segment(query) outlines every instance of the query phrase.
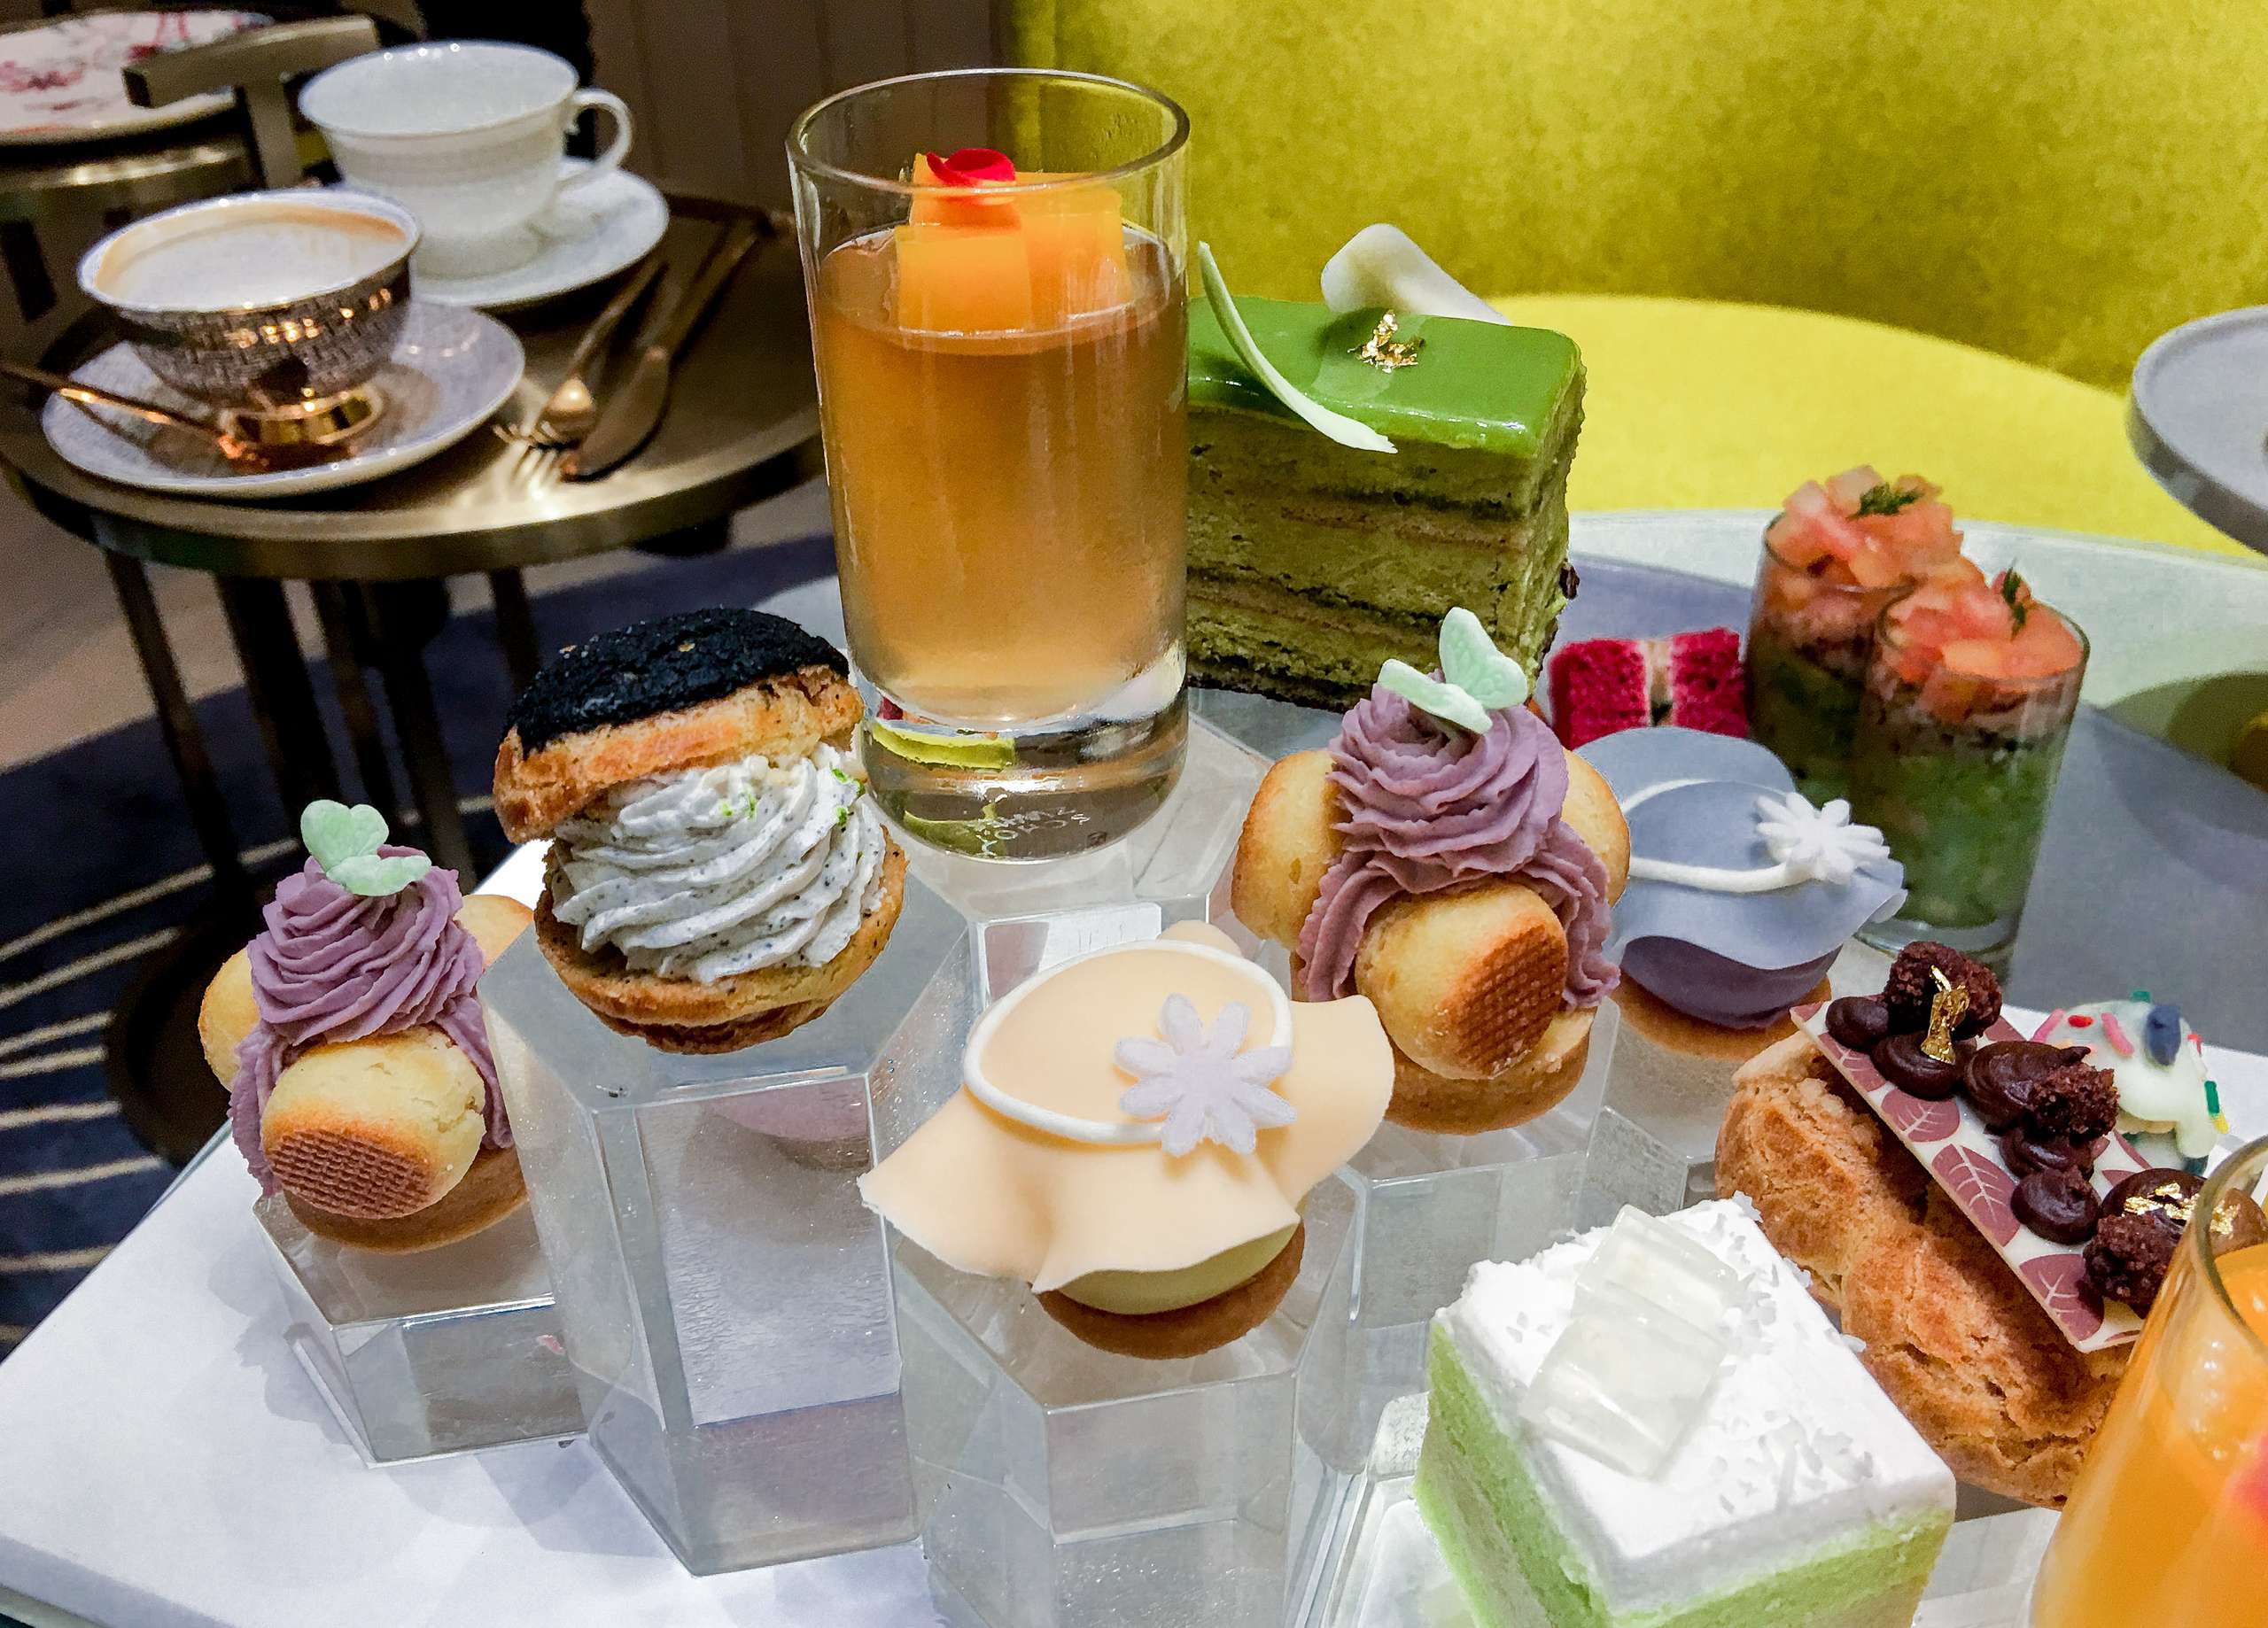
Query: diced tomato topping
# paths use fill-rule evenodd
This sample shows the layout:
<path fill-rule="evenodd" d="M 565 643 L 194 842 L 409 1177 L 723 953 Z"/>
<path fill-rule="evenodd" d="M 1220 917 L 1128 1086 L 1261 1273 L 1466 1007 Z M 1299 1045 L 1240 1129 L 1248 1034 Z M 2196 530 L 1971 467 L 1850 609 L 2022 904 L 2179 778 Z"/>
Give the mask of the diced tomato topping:
<path fill-rule="evenodd" d="M 1833 477 L 1825 485 L 1826 491 L 1842 514 L 1851 514 L 1855 512 L 1866 493 L 1885 484 L 1881 475 L 1871 465 L 1860 465 Z"/>
<path fill-rule="evenodd" d="M 1901 681 L 1921 687 L 1922 706 L 1950 721 L 1957 721 L 1981 705 L 2006 705 L 2006 699 L 1992 694 L 1999 685 L 2070 672 L 2082 655 L 2078 640 L 2062 618 L 2036 602 L 2020 578 L 2013 593 L 2024 613 L 2021 629 L 2007 591 L 2006 574 L 1988 580 L 1971 562 L 1958 558 L 1931 570 L 1889 613 L 1895 637 L 1884 657 Z"/>
<path fill-rule="evenodd" d="M 1907 475 L 1888 482 L 1871 466 L 1860 465 L 1821 482 L 1806 482 L 1790 495 L 1767 534 L 1776 554 L 1791 567 L 1811 572 L 1824 581 L 1878 588 L 1915 578 L 1959 556 L 1960 538 L 1948 507 L 1937 500 L 1937 489 L 1917 476 Z"/>

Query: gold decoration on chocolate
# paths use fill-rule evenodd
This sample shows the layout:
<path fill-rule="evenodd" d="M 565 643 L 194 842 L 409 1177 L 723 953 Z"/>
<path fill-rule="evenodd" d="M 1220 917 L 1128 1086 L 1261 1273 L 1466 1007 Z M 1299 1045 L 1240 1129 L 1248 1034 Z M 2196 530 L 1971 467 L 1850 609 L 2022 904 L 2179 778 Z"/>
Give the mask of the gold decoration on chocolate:
<path fill-rule="evenodd" d="M 2156 1215 L 2179 1229 L 2189 1225 L 2201 1189 L 2192 1181 L 2185 1179 L 2186 1172 L 2166 1170 L 2141 1173 L 2144 1178 L 2155 1176 L 2155 1180 L 2129 1180 L 2133 1190 L 2127 1193 L 2121 1206 L 2124 1213 L 2141 1216 Z"/>
<path fill-rule="evenodd" d="M 1943 970 L 1934 966 L 1930 969 L 1938 991 L 1932 998 L 1928 1032 L 1920 1047 L 1923 1053 L 1938 1062 L 1951 1064 L 1958 1059 L 1953 1045 L 1954 1027 L 1967 1012 L 1969 1002 L 1966 987 L 1954 985 Z"/>
<path fill-rule="evenodd" d="M 1416 364 L 1425 342 L 1422 337 L 1410 340 L 1399 340 L 1395 338 L 1399 321 L 1394 312 L 1384 312 L 1374 329 L 1363 345 L 1348 353 L 1359 360 L 1386 372 Z"/>

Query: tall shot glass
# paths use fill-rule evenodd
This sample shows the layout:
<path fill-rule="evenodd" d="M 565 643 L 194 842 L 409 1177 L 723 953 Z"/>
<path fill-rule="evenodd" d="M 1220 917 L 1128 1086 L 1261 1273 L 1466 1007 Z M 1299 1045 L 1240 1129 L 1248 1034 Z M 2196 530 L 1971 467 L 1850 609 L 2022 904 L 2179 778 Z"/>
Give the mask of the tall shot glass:
<path fill-rule="evenodd" d="M 1861 928 L 1860 939 L 1892 953 L 1915 939 L 1936 940 L 2004 969 L 2012 955 L 2084 679 L 2089 645 L 2078 626 L 2045 604 L 2031 605 L 2029 616 L 2054 619 L 2070 632 L 2049 671 L 2018 671 L 2000 655 L 2008 647 L 1983 640 L 1956 640 L 1937 651 L 1910 638 L 1906 616 L 1922 615 L 1919 594 L 1891 602 L 1878 623 L 1852 752 L 1850 798 L 1856 818 L 1879 827 L 1904 868 L 1908 897 L 1896 917 Z"/>
<path fill-rule="evenodd" d="M 920 841 L 983 857 L 1030 861 L 1089 850 L 1124 836 L 1160 807 L 1179 772 L 1186 737 L 1182 642 L 1185 512 L 1184 113 L 1165 97 L 1128 83 L 1071 73 L 990 69 L 911 76 L 844 91 L 802 114 L 788 138 L 850 653 L 875 704 L 861 747 L 873 788 L 888 814 Z"/>

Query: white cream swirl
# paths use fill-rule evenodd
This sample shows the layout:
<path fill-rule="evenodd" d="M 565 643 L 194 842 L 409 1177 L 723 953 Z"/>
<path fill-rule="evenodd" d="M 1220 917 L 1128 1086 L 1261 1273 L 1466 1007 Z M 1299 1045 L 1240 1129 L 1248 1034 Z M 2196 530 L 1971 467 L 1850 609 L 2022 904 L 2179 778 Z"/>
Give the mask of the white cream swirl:
<path fill-rule="evenodd" d="M 888 843 L 883 823 L 849 755 L 821 743 L 810 757 L 774 765 L 761 757 L 632 781 L 555 831 L 562 860 L 555 873 L 551 907 L 558 920 L 578 929 L 585 950 L 611 946 L 633 969 L 707 982 L 764 968 L 824 965 L 848 946 L 866 914 L 880 905 Z"/>

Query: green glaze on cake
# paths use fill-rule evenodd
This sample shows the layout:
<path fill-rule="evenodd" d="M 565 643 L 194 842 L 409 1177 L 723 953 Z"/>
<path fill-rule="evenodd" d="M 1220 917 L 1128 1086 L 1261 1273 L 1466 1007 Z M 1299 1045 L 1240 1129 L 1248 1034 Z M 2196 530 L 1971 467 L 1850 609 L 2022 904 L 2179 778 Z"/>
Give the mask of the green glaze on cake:
<path fill-rule="evenodd" d="M 1290 382 L 1324 406 L 1354 419 L 1396 442 L 1480 451 L 1532 462 L 1549 451 L 1582 377 L 1580 353 L 1573 340 L 1557 332 L 1452 318 L 1397 314 L 1396 339 L 1424 344 L 1415 364 L 1386 371 L 1355 358 L 1385 312 L 1377 306 L 1337 314 L 1319 304 L 1240 297 L 1235 303 L 1262 352 Z M 1197 301 L 1189 312 L 1189 399 L 1192 407 L 1230 407 L 1299 422 L 1239 360 L 1208 305 Z"/>
<path fill-rule="evenodd" d="M 1454 318 L 1401 317 L 1397 339 L 1425 341 L 1414 364 L 1387 371 L 1355 359 L 1382 314 L 1375 309 L 1335 314 L 1318 304 L 1239 298 L 1236 305 L 1270 361 L 1317 400 L 1393 438 L 1394 454 L 1343 447 L 1298 420 L 1238 360 L 1205 301 L 1190 307 L 1188 578 L 1188 655 L 1194 680 L 1338 709 L 1361 699 L 1389 656 L 1430 670 L 1440 619 L 1457 605 L 1474 610 L 1499 647 L 1534 674 L 1567 598 L 1565 485 L 1581 417 L 1583 372 L 1576 346 L 1561 335 Z"/>
<path fill-rule="evenodd" d="M 1950 1512 L 1879 1522 L 1823 1547 L 1806 1559 L 1715 1593 L 1653 1609 L 1613 1613 L 1581 1551 L 1557 1524 L 1518 1447 L 1502 1427 L 1446 1332 L 1438 1324 L 1431 1330 L 1429 1420 L 1415 1489 L 1417 1502 L 1483 1628 L 1748 1628 L 1775 1623 L 1796 1628 L 1908 1628 L 1950 1525 Z"/>

